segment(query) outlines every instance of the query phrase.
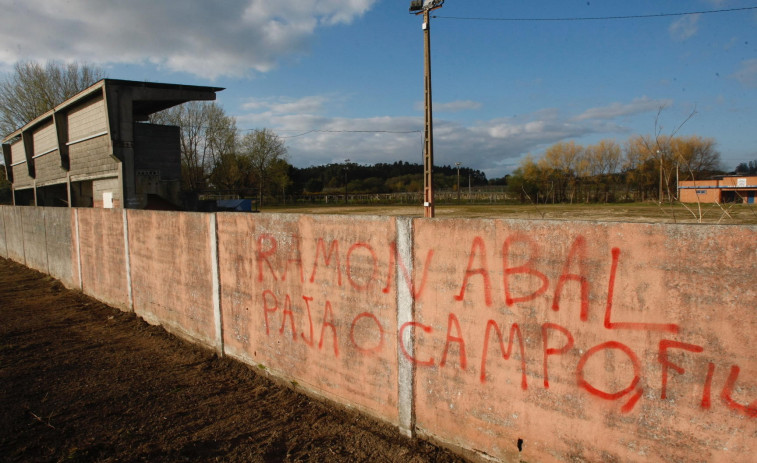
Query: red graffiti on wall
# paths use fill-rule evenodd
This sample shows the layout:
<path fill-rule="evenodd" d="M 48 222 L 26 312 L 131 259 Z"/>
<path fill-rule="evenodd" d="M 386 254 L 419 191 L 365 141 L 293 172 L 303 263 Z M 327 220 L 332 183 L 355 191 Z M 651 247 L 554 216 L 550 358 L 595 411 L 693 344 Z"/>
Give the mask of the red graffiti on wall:
<path fill-rule="evenodd" d="M 622 413 L 630 413 L 643 395 L 642 381 L 643 373 L 641 361 L 637 353 L 627 345 L 617 341 L 608 341 L 589 348 L 579 357 L 574 369 L 577 387 L 600 399 L 608 401 L 624 401 L 620 409 Z M 505 349 L 501 330 L 495 321 L 488 320 L 484 331 L 479 382 L 486 385 L 489 365 L 490 340 L 494 334 L 497 338 L 501 355 L 504 360 L 512 359 L 515 339 L 518 339 L 521 375 L 521 390 L 528 390 L 526 352 L 518 323 L 511 324 L 508 345 Z M 552 323 L 543 323 L 541 327 L 544 388 L 549 390 L 549 361 L 551 357 L 567 355 L 577 349 L 574 335 L 565 327 Z M 631 371 L 631 377 L 624 386 L 614 391 L 604 390 L 586 375 L 587 363 L 596 356 L 612 350 L 617 353 L 615 362 L 620 362 L 617 368 L 622 371 Z M 446 332 L 444 336 L 444 346 L 438 368 L 458 368 L 464 372 L 467 368 L 466 340 L 457 316 L 450 312 Z M 664 339 L 660 344 L 658 359 L 661 366 L 662 399 L 665 399 L 670 369 L 682 375 L 686 371 L 670 360 L 667 352 L 674 348 L 696 353 L 702 352 L 702 347 Z M 415 331 L 415 337 L 434 336 L 435 332 L 432 326 L 416 322 L 406 322 L 400 327 L 397 338 L 400 350 L 406 359 L 418 367 L 437 367 L 434 356 L 421 358 L 409 353 L 404 341 L 405 332 L 409 329 Z M 732 365 L 728 379 L 723 386 L 720 396 L 726 406 L 749 417 L 757 417 L 757 400 L 745 406 L 735 401 L 732 396 L 740 370 L 738 366 Z M 702 410 L 710 408 L 710 392 L 715 365 L 711 363 L 704 387 L 705 391 L 701 405 Z M 451 342 L 457 344 L 460 361 L 454 364 L 447 361 Z M 624 367 L 630 363 L 630 370 Z"/>
<path fill-rule="evenodd" d="M 330 245 L 328 251 L 326 251 L 326 247 L 323 238 L 318 238 L 316 248 L 315 258 L 309 282 L 314 283 L 318 267 L 318 259 L 319 255 L 322 256 L 323 262 L 326 267 L 330 266 L 333 258 L 335 261 L 335 268 L 337 275 L 337 285 L 342 286 L 342 276 L 339 255 L 339 244 L 338 240 L 333 240 Z"/>
<path fill-rule="evenodd" d="M 502 295 L 495 294 L 486 242 L 482 237 L 473 237 L 461 277 L 461 283 L 452 300 L 463 303 L 477 291 L 483 305 L 491 307 L 499 297 L 507 308 L 533 301 L 553 288 L 547 310 L 558 312 L 563 309 L 563 296 L 569 284 L 578 290 L 579 320 L 585 324 L 598 320 L 592 316 L 592 303 L 604 309 L 598 321 L 609 332 L 627 330 L 666 334 L 680 334 L 680 326 L 674 323 L 641 323 L 625 319 L 614 311 L 618 274 L 622 253 L 618 247 L 611 249 L 606 283 L 606 300 L 591 299 L 592 291 L 604 287 L 593 280 L 589 269 L 587 240 L 580 236 L 573 240 L 562 262 L 558 276 L 551 283 L 548 271 L 539 267 L 539 247 L 532 237 L 517 233 L 506 237 L 501 248 Z M 345 277 L 349 288 L 362 292 L 381 289 L 381 293 L 390 293 L 393 284 L 404 284 L 415 301 L 422 297 L 432 270 L 434 249 L 427 250 L 423 266 L 409 271 L 394 242 L 387 246 L 386 261 L 381 260 L 374 244 L 359 242 L 343 245 L 337 240 L 315 238 L 312 267 L 306 280 L 299 237 L 293 236 L 287 254 L 272 235 L 257 236 L 255 258 L 258 282 L 285 281 L 292 265 L 299 267 L 301 284 L 327 278 L 341 288 Z M 550 368 L 564 370 L 568 367 L 578 389 L 600 400 L 619 403 L 621 412 L 629 414 L 644 395 L 642 385 L 649 385 L 640 357 L 630 346 L 611 339 L 594 346 L 581 346 L 569 329 L 556 323 L 546 322 L 539 325 L 541 352 L 530 357 L 543 360 L 540 366 L 544 389 L 550 389 Z M 272 290 L 262 290 L 260 297 L 266 335 L 303 343 L 313 350 L 339 358 L 345 348 L 359 355 L 382 355 L 386 347 L 386 331 L 381 319 L 369 310 L 340 322 L 344 316 L 329 299 L 314 305 L 313 297 L 303 296 L 298 304 L 288 294 L 278 295 Z M 457 369 L 469 372 L 469 351 L 480 344 L 470 344 L 470 327 L 463 324 L 455 311 L 448 311 L 446 330 L 416 321 L 405 322 L 397 331 L 397 347 L 407 361 L 419 368 Z M 502 368 L 505 361 L 519 360 L 520 389 L 528 390 L 527 354 L 520 323 L 511 322 L 506 341 L 504 335 L 506 327 L 490 317 L 481 332 L 483 341 L 479 371 L 474 371 L 480 384 L 487 384 L 492 369 Z M 741 372 L 739 365 L 720 366 L 703 358 L 706 371 L 701 377 L 701 410 L 712 408 L 713 387 L 720 386 L 719 400 L 728 408 L 751 418 L 757 417 L 757 400 L 745 405 L 733 398 Z M 667 400 L 672 388 L 681 387 L 672 377 L 691 374 L 690 367 L 682 367 L 681 356 L 704 355 L 705 347 L 678 340 L 660 339 L 657 357 L 660 374 L 660 400 Z M 599 355 L 623 363 L 630 375 L 621 385 L 611 389 L 598 385 L 588 364 Z M 423 342 L 422 354 L 404 344 L 409 329 L 414 339 L 440 337 L 436 342 Z M 718 368 L 726 368 L 728 374 L 724 384 L 714 378 Z M 384 286 L 377 286 L 383 262 L 388 262 Z M 427 346 L 439 345 L 439 352 L 429 354 Z M 471 324 L 471 316 L 462 319 Z"/>
<path fill-rule="evenodd" d="M 413 299 L 419 299 L 423 292 L 426 284 L 429 271 L 434 253 L 432 249 L 428 250 L 426 256 L 420 283 L 416 288 L 415 282 L 411 276 L 405 263 L 399 255 L 396 243 L 392 242 L 390 245 L 389 262 L 386 284 L 382 291 L 387 294 L 391 289 L 392 283 L 394 280 L 394 273 L 395 264 L 399 267 L 404 280 Z"/>
<path fill-rule="evenodd" d="M 378 318 L 373 314 L 369 312 L 363 312 L 354 318 L 350 330 L 350 339 L 353 346 L 359 351 L 363 353 L 379 353 L 383 348 L 385 340 L 384 337 L 384 330 L 382 325 Z M 355 327 L 362 319 L 370 319 L 375 325 L 376 330 L 380 333 L 379 341 L 374 347 L 367 347 L 359 344 L 355 337 Z"/>
<path fill-rule="evenodd" d="M 559 325 L 552 323 L 546 323 L 542 325 L 543 352 L 543 380 L 544 388 L 549 389 L 548 357 L 554 355 L 563 355 L 570 351 L 574 345 L 574 339 L 569 330 Z M 560 348 L 549 347 L 549 335 L 550 331 L 556 331 L 561 333 L 566 338 L 564 343 Z"/>
<path fill-rule="evenodd" d="M 484 344 L 482 356 L 482 360 L 480 370 L 480 381 L 482 384 L 486 382 L 486 370 L 487 358 L 489 350 L 489 342 L 492 329 L 496 335 L 499 342 L 500 352 L 504 360 L 509 360 L 513 352 L 513 341 L 517 335 L 519 345 L 521 370 L 522 371 L 521 386 L 522 390 L 527 390 L 526 363 L 525 350 L 522 333 L 518 324 L 514 322 L 511 326 L 509 336 L 508 346 L 505 350 L 501 332 L 499 326 L 495 321 L 490 319 L 487 322 L 484 338 Z"/>
<path fill-rule="evenodd" d="M 463 338 L 459 322 L 454 313 L 450 313 L 448 319 L 448 324 L 447 335 L 444 349 L 440 363 L 440 367 L 444 367 L 446 365 L 450 344 L 452 342 L 458 344 L 460 363 L 460 368 L 465 371 L 467 367 L 467 358 L 464 338 Z M 455 331 L 454 337 L 451 333 L 452 333 L 453 327 Z"/>
<path fill-rule="evenodd" d="M 584 266 L 586 255 L 586 241 L 582 236 L 575 239 L 565 262 L 562 273 L 558 279 L 554 294 L 551 309 L 558 312 L 560 308 L 559 304 L 561 293 L 566 282 L 571 281 L 575 281 L 579 283 L 581 288 L 581 303 L 580 318 L 583 322 L 588 320 L 589 297 L 589 281 Z M 574 260 L 577 260 L 577 265 L 579 268 L 579 273 L 570 273 L 571 267 L 574 267 Z"/>
<path fill-rule="evenodd" d="M 459 294 L 454 296 L 455 300 L 460 301 L 464 300 L 465 295 L 465 291 L 469 282 L 469 278 L 475 275 L 480 275 L 483 280 L 483 285 L 485 302 L 487 306 L 492 306 L 491 283 L 486 255 L 487 255 L 484 240 L 480 237 L 475 237 L 471 249 L 461 288 Z M 474 261 L 479 260 L 480 266 L 473 269 Z"/>
<path fill-rule="evenodd" d="M 677 333 L 680 329 L 678 325 L 674 324 L 661 324 L 643 323 L 621 322 L 613 322 L 611 317 L 616 279 L 617 268 L 621 251 L 619 248 L 612 248 L 612 262 L 608 285 L 608 291 L 607 302 L 605 311 L 604 324 L 605 328 L 610 329 L 618 329 L 652 331 L 660 331 L 672 333 Z"/>
<path fill-rule="evenodd" d="M 625 400 L 620 410 L 625 413 L 631 412 L 643 395 L 641 362 L 637 354 L 628 346 L 617 341 L 607 341 L 586 351 L 580 358 L 576 367 L 576 385 L 591 395 L 607 401 Z M 514 234 L 506 238 L 502 246 L 504 303 L 508 306 L 532 301 L 547 292 L 551 284 L 546 273 L 537 268 L 538 246 L 532 238 L 523 234 Z M 561 297 L 566 284 L 577 284 L 580 290 L 580 307 L 579 320 L 589 322 L 591 282 L 587 270 L 587 240 L 579 235 L 572 243 L 563 263 L 562 270 L 556 281 L 550 309 L 560 311 Z M 597 353 L 613 351 L 619 359 L 625 357 L 632 367 L 633 376 L 625 386 L 615 391 L 608 391 L 596 386 L 585 376 L 586 363 Z M 680 325 L 673 323 L 642 323 L 615 319 L 613 310 L 619 262 L 622 254 L 620 248 L 612 248 L 610 256 L 610 270 L 607 279 L 607 297 L 604 307 L 603 327 L 608 330 L 630 330 L 676 334 L 680 332 Z M 483 304 L 491 307 L 494 303 L 493 291 L 485 241 L 480 237 L 473 237 L 459 291 L 453 298 L 459 302 L 466 300 L 466 292 L 474 280 L 480 283 Z M 543 350 L 543 380 L 545 389 L 549 389 L 549 358 L 567 355 L 575 346 L 575 340 L 569 330 L 555 323 L 543 323 L 541 327 Z M 695 353 L 703 352 L 703 347 L 672 340 L 661 340 L 658 358 L 661 368 L 661 399 L 666 399 L 670 369 L 681 375 L 686 371 L 670 359 L 667 352 L 672 348 Z M 508 347 L 504 348 L 502 335 L 496 322 L 489 320 L 484 335 L 484 348 L 480 373 L 480 382 L 485 384 L 489 341 L 493 329 L 498 337 L 503 358 L 508 360 L 512 353 L 514 338 L 521 335 L 515 331 L 516 324 L 512 324 Z M 751 417 L 757 415 L 757 400 L 745 406 L 732 399 L 732 391 L 740 371 L 738 366 L 734 365 L 720 395 L 721 399 L 730 408 Z M 701 406 L 705 410 L 711 406 L 710 398 L 715 364 L 709 363 L 708 372 L 704 382 Z M 514 294 L 511 283 L 511 277 L 531 278 L 535 284 L 518 286 L 530 288 L 526 293 Z M 450 341 L 450 331 L 460 332 L 456 317 L 451 314 L 444 351 L 445 357 Z M 512 263 L 511 250 L 516 244 L 522 247 L 521 262 Z M 461 346 L 465 346 L 465 340 L 456 334 L 452 339 Z M 523 363 L 522 389 L 526 389 L 525 363 Z M 429 332 L 432 328 L 424 325 L 424 332 Z M 432 366 L 434 362 L 428 362 L 423 366 Z"/>
<path fill-rule="evenodd" d="M 297 342 L 301 339 L 306 345 L 319 351 L 332 350 L 335 358 L 340 356 L 340 340 L 345 333 L 340 333 L 340 325 L 332 303 L 329 299 L 324 302 L 322 315 L 319 320 L 314 320 L 311 305 L 313 298 L 308 296 L 302 296 L 305 311 L 296 310 L 288 293 L 283 296 L 283 306 L 281 297 L 271 290 L 264 290 L 261 295 L 263 318 L 266 336 L 270 336 L 275 333 L 282 337 L 291 338 L 291 342 Z M 377 316 L 370 312 L 362 312 L 352 319 L 348 335 L 351 347 L 363 354 L 379 354 L 384 348 L 386 330 Z M 378 341 L 375 345 L 361 344 L 364 340 L 359 341 L 355 334 L 358 329 L 358 325 L 363 326 L 362 331 L 378 334 Z M 274 332 L 272 325 L 276 316 L 280 317 L 279 329 Z M 304 330 L 298 333 L 298 322 L 307 322 L 307 332 Z M 319 336 L 316 343 L 315 332 L 318 322 L 320 322 Z"/>
<path fill-rule="evenodd" d="M 263 264 L 266 264 L 274 280 L 278 281 L 274 268 L 270 260 L 277 250 L 277 242 L 273 236 L 266 234 L 261 234 L 257 239 L 256 259 L 258 270 L 258 275 L 257 280 L 261 283 L 264 279 L 264 271 Z"/>
<path fill-rule="evenodd" d="M 504 276 L 503 278 L 505 302 L 506 306 L 512 306 L 517 303 L 532 301 L 544 293 L 548 290 L 549 282 L 547 276 L 534 268 L 533 263 L 538 256 L 538 249 L 536 244 L 528 235 L 516 234 L 506 238 L 502 247 L 503 271 Z M 530 277 L 535 277 L 541 281 L 541 286 L 530 294 L 521 295 L 517 297 L 513 296 L 510 282 L 513 275 L 526 275 Z M 529 247 L 529 257 L 523 264 L 511 267 L 509 262 L 510 258 L 510 252 L 512 245 L 519 242 L 526 243 Z"/>
<path fill-rule="evenodd" d="M 659 349 L 658 360 L 662 367 L 662 376 L 661 399 L 667 399 L 667 394 L 668 372 L 670 367 L 679 374 L 681 375 L 685 373 L 685 369 L 669 360 L 668 350 L 673 348 L 685 350 L 690 352 L 699 353 L 703 351 L 703 347 L 695 345 L 664 339 L 659 342 Z"/>
<path fill-rule="evenodd" d="M 330 279 L 336 287 L 342 287 L 345 277 L 350 287 L 361 292 L 368 292 L 377 287 L 382 261 L 380 257 L 381 253 L 372 244 L 365 242 L 351 243 L 343 255 L 341 251 L 346 246 L 336 239 L 330 240 L 320 237 L 314 239 L 312 254 L 314 255 L 308 278 L 305 277 L 305 265 L 301 248 L 301 238 L 293 234 L 290 239 L 291 245 L 281 246 L 275 237 L 269 234 L 260 234 L 256 240 L 255 258 L 256 282 L 265 282 L 267 277 L 276 282 L 280 281 L 285 282 L 292 266 L 296 266 L 299 272 L 300 283 L 315 283 L 317 279 Z M 406 263 L 398 252 L 396 243 L 392 242 L 386 248 L 387 260 L 385 285 L 380 289 L 384 293 L 390 293 L 396 277 L 406 284 L 412 298 L 417 300 L 421 297 L 425 289 L 434 254 L 433 250 L 427 250 L 422 272 L 419 270 L 420 280 L 417 284 Z"/>

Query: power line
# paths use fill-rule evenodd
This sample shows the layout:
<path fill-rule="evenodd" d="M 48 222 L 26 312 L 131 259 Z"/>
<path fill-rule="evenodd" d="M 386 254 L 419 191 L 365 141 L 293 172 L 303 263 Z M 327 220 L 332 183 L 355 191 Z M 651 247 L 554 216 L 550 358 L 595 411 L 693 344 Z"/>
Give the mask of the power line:
<path fill-rule="evenodd" d="M 422 131 L 418 130 L 402 131 L 380 130 L 322 130 L 314 129 L 305 132 L 294 135 L 286 136 L 280 136 L 280 138 L 286 139 L 299 137 L 313 133 L 375 133 L 398 134 L 404 134 L 421 133 Z"/>
<path fill-rule="evenodd" d="M 508 21 L 515 22 L 519 21 L 528 22 L 583 21 L 623 20 L 656 18 L 706 14 L 724 13 L 751 10 L 757 10 L 757 6 L 746 7 L 725 9 L 696 11 L 688 12 L 648 14 L 642 15 L 612 16 L 590 17 L 568 17 L 546 18 L 498 18 L 476 17 L 436 16 L 433 18 L 456 20 L 485 21 Z"/>

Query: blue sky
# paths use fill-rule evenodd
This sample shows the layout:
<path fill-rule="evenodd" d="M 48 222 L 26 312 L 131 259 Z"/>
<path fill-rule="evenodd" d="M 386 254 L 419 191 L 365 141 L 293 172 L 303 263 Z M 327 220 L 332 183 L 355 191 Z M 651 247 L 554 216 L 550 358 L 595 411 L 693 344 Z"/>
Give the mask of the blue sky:
<path fill-rule="evenodd" d="M 715 138 L 726 169 L 757 158 L 757 9 L 735 12 L 620 20 L 564 21 L 511 21 L 455 19 L 460 18 L 566 18 L 645 15 L 737 8 L 757 7 L 757 0 L 624 1 L 616 0 L 487 0 L 479 1 L 447 0 L 432 20 L 432 50 L 435 164 L 451 164 L 457 161 L 496 177 L 509 173 L 529 153 L 537 157 L 554 142 L 573 140 L 586 146 L 607 137 L 622 142 L 634 134 L 653 134 L 659 108 L 662 133 L 669 134 L 696 109 L 696 114 L 678 133 Z M 0 0 L 0 72 L 8 72 L 16 60 L 76 60 L 99 64 L 114 78 L 226 87 L 217 100 L 236 119 L 240 129 L 271 128 L 286 140 L 290 162 L 299 167 L 348 160 L 360 163 L 422 161 L 423 93 L 423 50 L 421 18 L 408 13 L 409 0 L 229 0 L 224 2 L 143 0 L 116 3 L 99 0 Z"/>

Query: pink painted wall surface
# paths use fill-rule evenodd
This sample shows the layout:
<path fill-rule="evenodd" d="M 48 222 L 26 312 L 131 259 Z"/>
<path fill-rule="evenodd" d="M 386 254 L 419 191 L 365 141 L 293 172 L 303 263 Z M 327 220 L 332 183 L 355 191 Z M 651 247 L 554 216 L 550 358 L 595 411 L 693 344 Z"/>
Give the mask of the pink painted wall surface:
<path fill-rule="evenodd" d="M 222 332 L 223 352 L 340 403 L 354 407 L 406 429 L 412 407 L 417 433 L 503 461 L 673 461 L 752 462 L 757 451 L 757 362 L 754 335 L 757 330 L 757 227 L 494 220 L 402 220 L 396 218 L 278 214 L 199 214 L 127 211 L 129 239 L 128 273 L 122 210 L 77 209 L 71 218 L 73 280 L 77 283 L 80 265 L 84 293 L 130 311 L 130 280 L 134 310 L 146 319 L 218 350 L 217 333 Z M 8 255 L 25 261 L 21 208 L 1 208 Z M 412 257 L 402 254 L 412 242 Z"/>
<path fill-rule="evenodd" d="M 21 210 L 22 227 L 24 235 L 24 253 L 27 266 L 31 268 L 44 273 L 48 273 L 47 250 L 45 222 L 45 212 L 44 208 L 30 207 L 22 207 Z"/>
<path fill-rule="evenodd" d="M 124 229 L 122 210 L 82 208 L 78 210 L 79 230 L 79 238 L 83 292 L 112 306 L 131 311 L 129 304 L 127 276 L 126 271 Z"/>
<path fill-rule="evenodd" d="M 482 220 L 415 220 L 415 279 L 426 273 L 426 290 L 417 297 L 414 329 L 416 334 L 416 418 L 420 432 L 509 461 L 752 461 L 757 450 L 757 363 L 754 359 L 757 291 L 757 232 L 754 227 L 687 226 Z M 421 266 L 429 251 L 434 251 L 429 265 Z"/>
<path fill-rule="evenodd" d="M 221 213 L 218 217 L 219 262 L 225 353 L 251 363 L 263 366 L 332 399 L 354 406 L 393 423 L 398 421 L 397 400 L 396 289 L 393 284 L 387 285 L 395 227 L 394 219 L 377 217 L 348 217 L 275 214 L 248 215 Z"/>
<path fill-rule="evenodd" d="M 152 324 L 162 324 L 165 328 L 182 336 L 214 346 L 216 341 L 214 314 L 210 241 L 210 215 L 203 214 L 128 210 L 130 263 L 131 267 L 132 295 L 135 313 Z"/>

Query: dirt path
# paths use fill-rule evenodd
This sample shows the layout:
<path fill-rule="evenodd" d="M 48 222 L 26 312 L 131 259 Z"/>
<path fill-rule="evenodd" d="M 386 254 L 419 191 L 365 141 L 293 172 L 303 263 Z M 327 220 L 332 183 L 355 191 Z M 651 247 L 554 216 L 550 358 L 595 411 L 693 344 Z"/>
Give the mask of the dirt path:
<path fill-rule="evenodd" d="M 315 401 L 290 389 L 273 384 L 244 365 L 228 360 L 186 343 L 136 318 L 64 288 L 59 282 L 0 257 L 0 461 L 219 461 L 440 462 L 464 460 L 428 443 L 402 438 L 395 428 Z"/>

